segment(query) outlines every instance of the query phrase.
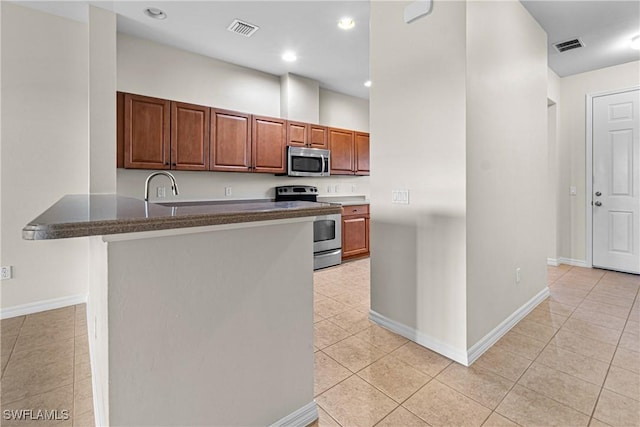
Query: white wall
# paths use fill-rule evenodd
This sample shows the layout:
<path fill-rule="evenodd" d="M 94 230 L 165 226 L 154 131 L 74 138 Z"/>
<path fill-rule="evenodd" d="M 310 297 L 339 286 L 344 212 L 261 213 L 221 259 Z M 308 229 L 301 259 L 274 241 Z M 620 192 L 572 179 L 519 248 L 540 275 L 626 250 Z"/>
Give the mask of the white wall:
<path fill-rule="evenodd" d="M 114 125 L 116 118 L 116 101 L 113 94 L 116 90 L 116 17 L 115 13 L 93 6 L 89 6 L 89 46 L 90 114 L 89 118 L 90 134 L 90 190 L 91 194 L 104 193 L 116 193 L 116 173 L 113 165 L 116 160 L 116 150 L 114 142 L 116 138 L 116 129 Z"/>
<path fill-rule="evenodd" d="M 10 3 L 2 2 L 2 73 L 1 88 L 2 106 L 2 182 L 1 265 L 14 265 L 14 279 L 1 282 L 2 308 L 14 307 L 39 301 L 87 294 L 88 244 L 86 240 L 76 239 L 34 242 L 21 240 L 21 231 L 24 226 L 65 194 L 87 193 L 89 189 L 88 98 L 88 38 L 87 25 L 40 12 Z"/>
<path fill-rule="evenodd" d="M 553 102 L 557 104 L 560 100 L 560 91 L 561 79 L 553 70 L 549 68 L 547 76 L 548 81 L 547 90 L 547 98 Z"/>
<path fill-rule="evenodd" d="M 573 260 L 582 263 L 586 262 L 586 191 L 585 164 L 586 160 L 585 141 L 585 96 L 588 94 L 636 86 L 640 85 L 640 60 L 629 63 L 562 78 L 561 83 L 559 110 L 559 133 L 558 137 L 559 151 L 559 206 L 561 213 L 558 226 L 559 232 L 559 256 L 567 261 Z M 570 196 L 569 191 L 570 186 L 577 186 L 577 196 Z"/>
<path fill-rule="evenodd" d="M 280 117 L 281 97 L 280 77 L 275 76 L 126 35 L 118 33 L 117 46 L 117 90 L 122 91 L 276 117 Z M 175 171 L 180 191 L 179 200 L 210 199 L 224 198 L 224 187 L 232 187 L 232 198 L 274 198 L 273 187 L 280 185 L 301 184 L 318 186 L 322 195 L 369 195 L 369 177 L 331 177 L 323 179 L 278 177 L 271 174 Z M 320 90 L 320 124 L 369 131 L 368 102 L 357 98 Z M 117 169 L 117 194 L 141 198 L 143 194 L 144 182 L 150 171 Z M 157 177 L 152 184 L 153 189 L 159 185 L 167 186 L 167 182 Z M 327 109 L 339 111 L 339 116 L 326 115 Z M 169 191 L 167 198 L 173 198 Z"/>
<path fill-rule="evenodd" d="M 290 73 L 288 73 L 280 77 L 281 91 L 280 103 L 281 109 L 280 117 L 295 121 L 299 121 L 316 124 L 319 124 L 319 82 L 314 80 L 310 79 Z"/>
<path fill-rule="evenodd" d="M 325 89 L 320 89 L 320 123 L 324 125 L 340 128 L 352 129 L 364 132 L 369 132 L 369 100 L 354 97 Z"/>
<path fill-rule="evenodd" d="M 267 426 L 313 402 L 313 295 L 312 256 L 312 228 L 311 217 L 301 221 L 256 223 L 202 228 L 196 233 L 137 233 L 134 240 L 123 240 L 120 235 L 108 244 L 109 274 L 109 337 L 108 341 L 109 365 L 109 422 L 115 426 L 206 426 Z"/>
<path fill-rule="evenodd" d="M 547 34 L 518 1 L 484 1 L 467 3 L 467 237 L 467 316 L 468 346 L 471 347 L 546 287 L 548 207 L 546 203 L 548 184 L 545 176 L 547 168 Z M 521 282 L 515 283 L 516 268 L 521 268 Z"/>
<path fill-rule="evenodd" d="M 373 85 L 371 89 L 372 225 L 372 312 L 384 316 L 422 344 L 466 364 L 468 350 L 546 287 L 547 207 L 538 201 L 546 196 L 547 182 L 539 177 L 547 168 L 547 85 L 546 34 L 519 2 L 475 2 L 453 1 L 435 3 L 431 14 L 406 26 L 402 20 L 405 2 L 373 2 L 371 8 L 371 65 Z M 391 189 L 410 189 L 410 205 L 391 204 Z M 515 267 L 522 268 L 522 283 L 515 284 Z"/>
<path fill-rule="evenodd" d="M 558 106 L 556 103 L 547 106 L 547 148 L 548 152 L 547 175 L 547 197 L 545 197 L 548 208 L 546 213 L 547 217 L 548 231 L 547 256 L 547 261 L 552 265 L 559 265 L 558 244 L 558 226 L 560 214 L 558 199 L 560 195 L 558 186 L 559 174 L 558 156 L 559 157 L 557 140 L 558 126 L 558 122 L 557 118 L 558 112 Z"/>
<path fill-rule="evenodd" d="M 465 179 L 466 175 L 465 98 L 465 81 L 466 11 L 464 2 L 436 2 L 430 15 L 406 26 L 402 19 L 405 2 L 371 2 L 371 50 L 370 54 L 372 87 L 370 91 L 371 127 L 371 260 L 371 307 L 373 311 L 417 332 L 425 345 L 447 352 L 450 357 L 466 358 Z M 391 204 L 392 189 L 409 189 L 410 205 Z"/>
<path fill-rule="evenodd" d="M 548 248 L 547 252 L 548 262 L 556 266 L 559 262 L 559 226 L 562 213 L 560 209 L 560 203 L 559 199 L 563 189 L 560 188 L 559 180 L 560 166 L 559 161 L 560 157 L 560 146 L 557 141 L 559 132 L 559 114 L 560 92 L 561 78 L 553 71 L 549 67 L 547 81 L 548 86 L 547 90 L 548 118 L 547 130 L 548 134 L 548 166 L 547 170 L 548 192 L 547 202 L 549 206 L 548 213 Z"/>
<path fill-rule="evenodd" d="M 279 77 L 188 52 L 127 35 L 118 33 L 117 38 L 117 89 L 121 91 L 222 108 L 276 117 L 280 115 L 280 82 Z"/>

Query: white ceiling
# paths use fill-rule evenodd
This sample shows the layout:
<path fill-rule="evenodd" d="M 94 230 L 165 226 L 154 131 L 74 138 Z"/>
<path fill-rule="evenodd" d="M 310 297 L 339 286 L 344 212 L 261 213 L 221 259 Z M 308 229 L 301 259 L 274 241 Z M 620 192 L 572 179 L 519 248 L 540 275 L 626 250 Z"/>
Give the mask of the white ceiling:
<path fill-rule="evenodd" d="M 363 98 L 368 98 L 368 90 L 363 83 L 369 79 L 369 1 L 144 1 L 116 2 L 115 10 L 118 14 L 118 31 L 180 48 L 200 54 L 277 75 L 293 73 L 319 81 L 321 87 Z M 227 27 L 236 18 L 258 26 L 259 30 L 249 38 L 227 31 Z M 167 19 L 161 21 L 151 19 L 142 13 L 149 6 L 157 7 L 167 12 Z M 338 20 L 345 15 L 355 19 L 356 26 L 348 32 L 337 27 Z M 280 57 L 286 49 L 297 52 L 298 60 L 293 63 L 284 62 Z"/>
<path fill-rule="evenodd" d="M 22 4 L 74 19 L 86 20 L 86 3 L 116 11 L 118 15 L 118 31 L 276 75 L 294 73 L 319 81 L 321 87 L 362 98 L 368 99 L 368 90 L 363 84 L 369 77 L 369 1 L 326 1 L 299 0 L 289 1 L 166 1 L 162 0 L 134 1 L 18 1 Z M 628 44 L 630 38 L 640 33 L 640 1 L 588 0 L 520 0 L 548 34 L 549 50 L 549 66 L 561 77 L 640 59 L 640 51 L 629 49 Z M 225 30 L 236 17 L 261 27 L 250 39 Z M 586 47 L 558 54 L 551 44 L 573 38 L 580 38 Z M 150 19 L 142 12 L 149 7 L 156 7 L 165 11 L 169 17 L 162 21 Z M 349 31 L 338 29 L 337 22 L 342 16 L 351 16 L 356 22 L 355 28 Z M 280 55 L 287 49 L 295 50 L 299 59 L 294 63 L 283 62 Z"/>
<path fill-rule="evenodd" d="M 524 6 L 546 31 L 548 35 L 548 66 L 562 77 L 637 60 L 640 60 L 640 51 L 631 49 L 628 44 L 632 37 L 640 35 L 640 1 L 635 0 L 621 1 L 595 1 L 521 0 Z M 583 42 L 584 47 L 559 54 L 553 46 L 556 43 L 577 38 Z"/>

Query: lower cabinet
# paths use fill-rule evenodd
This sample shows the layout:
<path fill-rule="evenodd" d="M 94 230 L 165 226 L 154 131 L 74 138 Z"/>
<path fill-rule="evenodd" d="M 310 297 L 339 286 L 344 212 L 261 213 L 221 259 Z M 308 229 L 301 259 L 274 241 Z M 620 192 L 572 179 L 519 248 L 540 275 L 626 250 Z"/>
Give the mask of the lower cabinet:
<path fill-rule="evenodd" d="M 360 257 L 364 257 L 369 255 L 369 224 L 370 220 L 369 211 L 369 205 L 356 205 L 352 206 L 344 206 L 342 209 L 342 260 Z"/>

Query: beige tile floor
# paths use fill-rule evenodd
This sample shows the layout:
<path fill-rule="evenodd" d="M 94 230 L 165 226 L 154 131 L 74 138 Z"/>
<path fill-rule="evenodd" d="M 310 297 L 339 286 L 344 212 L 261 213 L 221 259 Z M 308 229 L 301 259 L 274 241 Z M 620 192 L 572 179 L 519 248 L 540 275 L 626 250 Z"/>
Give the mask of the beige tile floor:
<path fill-rule="evenodd" d="M 368 320 L 369 298 L 369 259 L 315 272 L 315 395 L 320 408 L 320 426 L 474 426 L 551 425 L 640 426 L 640 310 L 637 297 L 640 286 L 640 277 L 598 270 L 564 267 L 550 267 L 548 276 L 552 296 L 533 311 L 469 369 L 373 324 Z M 85 307 L 80 305 L 1 321 L 1 369 L 0 402 L 2 409 L 67 409 L 71 418 L 54 425 L 66 426 L 93 426 L 93 415 Z M 0 425 L 30 425 L 0 419 Z M 35 420 L 31 425 L 53 425 Z"/>
<path fill-rule="evenodd" d="M 369 259 L 349 263 L 315 273 L 315 393 L 320 413 L 319 426 L 506 426 L 523 425 L 552 426 L 640 426 L 640 311 L 638 299 L 640 277 L 601 270 L 563 266 L 548 268 L 548 281 L 552 295 L 529 314 L 471 367 L 467 368 L 373 324 L 367 317 L 369 306 Z"/>
<path fill-rule="evenodd" d="M 1 366 L 0 393 L 0 426 L 94 426 L 94 419 L 86 318 L 86 306 L 82 304 L 20 317 L 5 319 L 0 322 L 1 334 L 0 338 Z M 28 420 L 5 420 L 6 410 L 33 410 L 31 417 L 38 418 L 37 410 L 57 411 L 58 421 Z"/>

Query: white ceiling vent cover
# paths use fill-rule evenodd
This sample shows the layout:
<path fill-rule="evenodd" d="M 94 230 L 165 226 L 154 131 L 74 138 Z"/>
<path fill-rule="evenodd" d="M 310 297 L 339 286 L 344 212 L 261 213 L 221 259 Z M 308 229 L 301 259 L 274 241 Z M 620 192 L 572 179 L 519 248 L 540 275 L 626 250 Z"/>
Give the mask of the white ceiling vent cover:
<path fill-rule="evenodd" d="M 560 53 L 578 48 L 584 47 L 584 45 L 580 39 L 576 38 L 577 39 L 568 40 L 563 42 L 555 43 L 554 46 L 556 50 Z"/>
<path fill-rule="evenodd" d="M 259 28 L 258 26 L 236 19 L 229 25 L 227 29 L 232 32 L 248 37 L 252 36 Z"/>

